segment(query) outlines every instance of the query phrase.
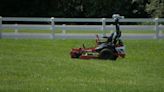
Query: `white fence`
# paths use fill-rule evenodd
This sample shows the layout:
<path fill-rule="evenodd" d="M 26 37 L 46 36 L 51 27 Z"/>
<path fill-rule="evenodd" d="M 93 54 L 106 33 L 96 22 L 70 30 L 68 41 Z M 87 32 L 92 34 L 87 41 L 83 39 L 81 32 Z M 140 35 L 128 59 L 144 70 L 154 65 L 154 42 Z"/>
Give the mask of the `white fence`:
<path fill-rule="evenodd" d="M 115 30 L 115 27 L 112 25 L 106 25 L 107 22 L 113 22 L 115 21 L 111 18 L 53 18 L 55 17 L 49 18 L 29 18 L 5 17 L 0 17 L 0 38 L 2 38 L 2 34 L 1 30 L 4 29 L 12 29 L 16 30 L 25 29 L 44 30 L 52 30 L 51 35 L 51 36 L 54 40 L 55 36 L 55 30 L 90 30 L 101 30 L 102 32 L 106 30 Z M 124 18 L 126 19 L 121 19 L 120 22 L 139 22 L 143 23 L 148 22 L 154 23 L 156 25 L 121 25 L 121 30 L 132 30 L 130 31 L 137 30 L 155 30 L 155 38 L 160 38 L 159 36 L 159 32 L 160 30 L 164 30 L 164 26 L 163 25 L 159 25 L 160 22 L 164 22 L 164 18 L 154 18 L 156 19 L 150 18 L 134 18 L 132 19 L 128 18 Z M 64 23 L 69 22 L 73 23 L 76 22 L 93 23 L 101 23 L 101 25 L 55 25 L 56 22 L 64 22 Z M 44 23 L 42 22 L 49 23 L 50 24 L 3 24 L 3 22 L 38 22 Z"/>

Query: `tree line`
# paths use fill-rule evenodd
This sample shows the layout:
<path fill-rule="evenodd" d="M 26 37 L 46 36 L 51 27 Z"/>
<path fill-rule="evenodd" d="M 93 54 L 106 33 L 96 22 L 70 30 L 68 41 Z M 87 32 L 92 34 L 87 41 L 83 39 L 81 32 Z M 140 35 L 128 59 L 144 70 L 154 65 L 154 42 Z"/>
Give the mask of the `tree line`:
<path fill-rule="evenodd" d="M 6 16 L 15 17 L 55 17 L 76 18 L 74 17 L 78 18 L 82 17 L 83 18 L 90 18 L 88 17 L 99 18 L 105 17 L 107 18 L 112 16 L 112 15 L 117 13 L 126 17 L 133 18 L 139 18 L 158 17 L 164 17 L 164 0 L 30 0 L 1 0 L 0 5 L 0 16 L 3 16 L 8 17 Z"/>

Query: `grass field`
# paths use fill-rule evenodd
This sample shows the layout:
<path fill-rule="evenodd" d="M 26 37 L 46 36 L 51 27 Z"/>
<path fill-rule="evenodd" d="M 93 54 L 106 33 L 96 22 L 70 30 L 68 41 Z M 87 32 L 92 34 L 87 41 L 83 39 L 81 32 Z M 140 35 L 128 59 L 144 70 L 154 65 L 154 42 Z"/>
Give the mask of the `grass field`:
<path fill-rule="evenodd" d="M 95 34 L 95 33 L 99 34 L 103 32 L 100 30 L 87 30 L 89 31 L 83 30 L 67 30 L 64 32 L 68 33 L 72 33 L 70 34 L 75 33 L 76 35 L 76 33 L 80 34 L 78 33 L 82 34 L 86 34 L 91 33 Z M 155 31 L 153 30 L 139 30 L 135 31 L 129 30 L 122 30 L 122 33 L 131 33 L 135 34 L 133 33 L 138 34 L 155 34 Z M 49 30 L 18 30 L 18 33 L 50 33 L 53 31 Z M 16 30 L 6 29 L 1 31 L 4 33 L 14 33 L 15 31 Z M 61 33 L 64 31 L 60 30 L 55 30 L 55 33 Z M 114 31 L 108 30 L 103 31 L 106 33 L 110 33 Z M 164 31 L 162 30 L 159 32 L 162 34 L 164 34 Z"/>
<path fill-rule="evenodd" d="M 127 40 L 125 41 L 127 56 L 125 59 L 118 59 L 117 61 L 103 60 L 87 60 L 71 59 L 69 55 L 69 51 L 74 47 L 80 47 L 83 42 L 90 46 L 94 46 L 94 40 L 41 40 L 33 40 L 21 39 L 17 40 L 11 39 L 0 39 L 0 92 L 164 92 L 164 40 Z"/>

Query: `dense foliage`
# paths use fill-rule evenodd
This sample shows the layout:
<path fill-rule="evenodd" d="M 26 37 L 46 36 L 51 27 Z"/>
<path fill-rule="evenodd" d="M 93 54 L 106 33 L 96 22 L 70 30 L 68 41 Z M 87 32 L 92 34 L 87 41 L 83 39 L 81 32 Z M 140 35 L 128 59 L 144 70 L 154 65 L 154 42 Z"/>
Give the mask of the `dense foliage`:
<path fill-rule="evenodd" d="M 150 13 L 152 17 L 164 17 L 164 0 L 149 0 L 149 3 L 145 6 L 147 7 L 146 10 Z"/>
<path fill-rule="evenodd" d="M 164 0 L 30 0 L 1 0 L 0 7 L 0 16 L 14 16 L 33 17 L 52 17 L 50 16 L 59 17 L 111 17 L 113 13 L 118 13 L 127 17 L 164 17 Z"/>

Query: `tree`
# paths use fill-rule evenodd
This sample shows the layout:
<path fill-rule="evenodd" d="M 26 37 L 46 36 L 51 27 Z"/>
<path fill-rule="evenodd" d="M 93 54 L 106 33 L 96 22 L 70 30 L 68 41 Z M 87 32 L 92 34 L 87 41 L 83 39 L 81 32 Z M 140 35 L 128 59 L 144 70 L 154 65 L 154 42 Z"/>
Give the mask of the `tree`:
<path fill-rule="evenodd" d="M 86 18 L 87 17 L 93 17 L 98 18 L 107 17 L 107 18 L 112 16 L 112 15 L 116 13 L 122 15 L 126 17 L 148 17 L 148 15 L 146 11 L 145 10 L 146 5 L 148 1 L 149 0 L 1 0 L 0 7 L 0 16 L 9 16 L 14 17 L 12 16 L 25 17 L 69 17 L 74 17 L 72 18 L 82 17 Z M 154 8 L 149 8 L 149 6 L 154 6 L 150 3 L 150 5 L 148 5 L 147 12 L 148 10 L 150 15 L 153 10 L 154 12 Z M 160 16 L 163 15 L 163 12 L 161 12 Z M 162 3 L 159 7 L 163 7 Z M 160 10 L 164 10 L 163 8 L 160 8 Z M 151 0 L 152 3 L 153 0 Z M 156 1 L 158 0 L 154 0 Z"/>
<path fill-rule="evenodd" d="M 148 0 L 132 0 L 132 8 L 133 16 L 136 17 L 145 18 L 146 17 L 150 17 L 150 15 L 145 11 L 146 5 L 148 2 Z"/>
<path fill-rule="evenodd" d="M 146 6 L 146 11 L 150 14 L 151 14 L 152 17 L 164 17 L 164 0 L 149 0 L 149 2 Z"/>
<path fill-rule="evenodd" d="M 133 0 L 113 0 L 115 1 L 109 0 L 85 0 L 83 1 L 84 5 L 84 12 L 86 17 L 110 17 L 114 14 L 117 13 L 121 15 L 123 15 L 127 17 L 130 17 L 132 15 L 131 8 L 131 1 Z"/>

